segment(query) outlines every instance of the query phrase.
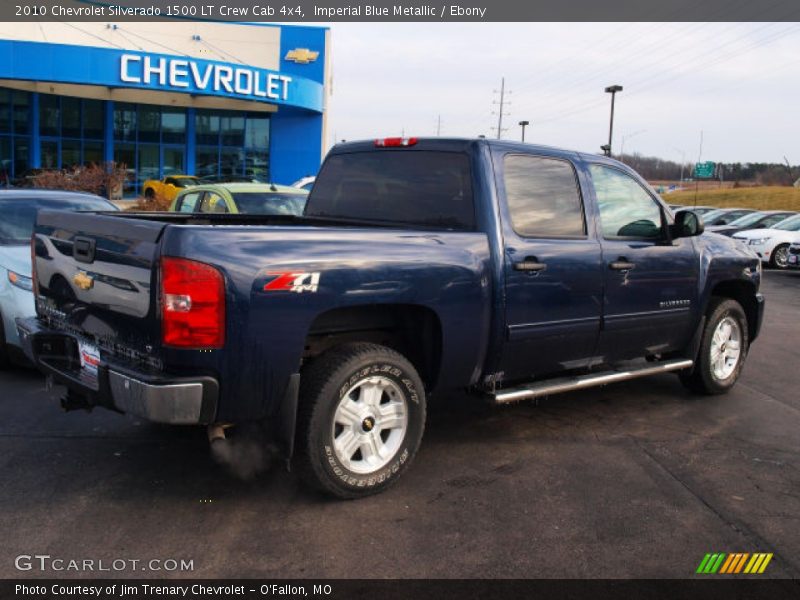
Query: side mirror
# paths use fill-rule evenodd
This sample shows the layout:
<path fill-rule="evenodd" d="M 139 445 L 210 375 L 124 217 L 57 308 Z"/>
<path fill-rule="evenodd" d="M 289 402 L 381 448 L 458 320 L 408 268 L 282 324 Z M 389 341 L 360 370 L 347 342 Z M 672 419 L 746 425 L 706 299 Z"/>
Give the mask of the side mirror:
<path fill-rule="evenodd" d="M 673 238 L 700 236 L 704 231 L 704 224 L 701 216 L 690 210 L 680 210 L 675 215 L 675 222 L 673 228 Z"/>

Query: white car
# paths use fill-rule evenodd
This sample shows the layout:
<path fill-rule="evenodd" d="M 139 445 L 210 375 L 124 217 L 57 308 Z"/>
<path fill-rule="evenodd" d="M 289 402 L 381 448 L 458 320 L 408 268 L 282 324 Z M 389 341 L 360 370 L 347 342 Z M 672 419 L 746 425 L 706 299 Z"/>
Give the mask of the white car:
<path fill-rule="evenodd" d="M 775 268 L 783 269 L 788 266 L 789 249 L 791 244 L 795 242 L 800 242 L 800 215 L 786 219 L 770 229 L 759 229 L 743 231 L 735 234 L 732 238 L 748 245 L 750 249 L 756 252 L 763 262 Z"/>

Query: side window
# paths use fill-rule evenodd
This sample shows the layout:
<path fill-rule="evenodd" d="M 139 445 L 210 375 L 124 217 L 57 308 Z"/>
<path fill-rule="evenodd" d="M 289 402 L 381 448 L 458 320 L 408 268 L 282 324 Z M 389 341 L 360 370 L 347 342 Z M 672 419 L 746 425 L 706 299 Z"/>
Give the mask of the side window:
<path fill-rule="evenodd" d="M 564 237 L 585 236 L 585 230 L 581 200 L 577 179 L 572 165 L 565 160 L 524 155 L 509 155 L 504 158 L 504 179 L 507 201 L 513 228 L 517 234 L 527 237 Z"/>
<path fill-rule="evenodd" d="M 200 208 L 200 212 L 207 213 L 228 213 L 225 201 L 221 196 L 214 192 L 206 192 Z"/>
<path fill-rule="evenodd" d="M 177 183 L 175 179 L 173 178 L 166 178 L 165 180 L 165 184 L 168 185 L 177 185 Z"/>
<path fill-rule="evenodd" d="M 182 196 L 180 202 L 178 209 L 179 212 L 189 213 L 196 212 L 197 204 L 200 194 L 196 192 L 194 193 L 189 193 Z"/>
<path fill-rule="evenodd" d="M 607 238 L 620 237 L 631 237 L 653 239 L 662 237 L 662 218 L 660 206 L 641 185 L 629 176 L 615 169 L 593 163 L 590 168 L 598 203 L 603 236 Z"/>

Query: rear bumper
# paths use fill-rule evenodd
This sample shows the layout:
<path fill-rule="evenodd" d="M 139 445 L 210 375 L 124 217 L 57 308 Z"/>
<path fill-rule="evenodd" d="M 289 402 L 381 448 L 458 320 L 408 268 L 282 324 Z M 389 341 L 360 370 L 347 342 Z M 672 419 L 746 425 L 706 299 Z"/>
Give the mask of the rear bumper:
<path fill-rule="evenodd" d="M 108 362 L 103 358 L 98 366 L 96 375 L 81 370 L 77 349 L 77 337 L 63 332 L 46 329 L 36 318 L 17 319 L 16 325 L 22 350 L 38 369 L 79 396 L 83 397 L 90 406 L 101 406 L 140 417 L 154 422 L 173 424 L 207 424 L 213 422 L 216 414 L 219 389 L 217 380 L 209 376 L 189 377 L 174 377 L 167 375 L 146 373 Z"/>

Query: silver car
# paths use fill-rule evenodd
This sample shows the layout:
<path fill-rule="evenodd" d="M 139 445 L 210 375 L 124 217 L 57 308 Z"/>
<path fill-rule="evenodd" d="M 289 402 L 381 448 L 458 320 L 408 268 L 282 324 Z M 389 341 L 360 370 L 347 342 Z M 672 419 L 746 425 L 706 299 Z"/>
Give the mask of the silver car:
<path fill-rule="evenodd" d="M 0 368 L 6 368 L 12 359 L 22 356 L 15 324 L 16 317 L 29 317 L 35 315 L 33 289 L 31 275 L 31 239 L 37 212 L 39 208 L 73 211 L 110 211 L 119 210 L 107 200 L 91 194 L 54 190 L 30 189 L 0 190 Z"/>

